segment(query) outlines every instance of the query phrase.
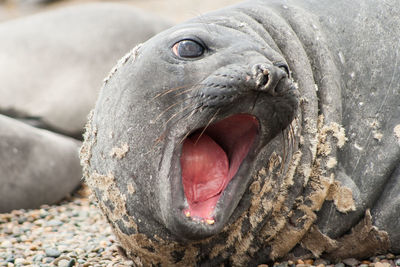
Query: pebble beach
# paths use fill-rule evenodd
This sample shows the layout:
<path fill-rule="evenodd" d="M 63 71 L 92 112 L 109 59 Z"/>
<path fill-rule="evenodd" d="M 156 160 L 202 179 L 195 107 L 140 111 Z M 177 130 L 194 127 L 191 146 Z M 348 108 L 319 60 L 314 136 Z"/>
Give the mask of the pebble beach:
<path fill-rule="evenodd" d="M 0 267 L 25 266 L 36 266 L 40 267 L 53 266 L 66 267 L 79 266 L 84 267 L 95 266 L 135 266 L 134 263 L 120 254 L 118 241 L 113 234 L 111 228 L 90 197 L 90 191 L 84 186 L 80 191 L 56 205 L 44 205 L 40 209 L 24 210 L 15 210 L 10 213 L 0 214 Z M 333 263 L 323 259 L 301 259 L 294 261 L 275 262 L 273 266 L 278 267 L 344 267 L 349 266 L 372 267 L 400 267 L 400 255 L 386 254 L 388 255 L 379 255 L 366 260 L 346 259 L 338 263 Z M 271 265 L 262 264 L 257 267 L 271 267 Z"/>

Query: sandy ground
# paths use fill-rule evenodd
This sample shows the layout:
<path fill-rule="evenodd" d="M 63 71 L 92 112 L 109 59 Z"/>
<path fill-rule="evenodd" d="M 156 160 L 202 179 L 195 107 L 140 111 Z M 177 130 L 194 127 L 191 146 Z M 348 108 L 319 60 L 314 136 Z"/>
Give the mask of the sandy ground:
<path fill-rule="evenodd" d="M 165 0 L 121 0 L 113 1 L 79 0 L 71 0 L 57 1 L 48 5 L 33 3 L 38 1 L 18 0 L 0 0 L 0 21 L 3 21 L 18 17 L 51 9 L 76 4 L 81 4 L 91 2 L 117 2 L 129 4 L 159 16 L 164 17 L 172 21 L 177 23 L 202 14 L 208 11 L 216 9 L 241 2 L 240 0 Z"/>

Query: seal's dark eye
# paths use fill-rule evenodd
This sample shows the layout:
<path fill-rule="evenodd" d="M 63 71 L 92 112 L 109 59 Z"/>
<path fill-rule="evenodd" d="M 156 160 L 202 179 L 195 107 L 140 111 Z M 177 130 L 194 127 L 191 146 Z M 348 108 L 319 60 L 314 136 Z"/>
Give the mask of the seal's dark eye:
<path fill-rule="evenodd" d="M 199 57 L 203 55 L 205 49 L 204 46 L 197 42 L 192 40 L 183 40 L 178 42 L 174 45 L 172 49 L 175 55 L 182 58 L 194 58 Z"/>

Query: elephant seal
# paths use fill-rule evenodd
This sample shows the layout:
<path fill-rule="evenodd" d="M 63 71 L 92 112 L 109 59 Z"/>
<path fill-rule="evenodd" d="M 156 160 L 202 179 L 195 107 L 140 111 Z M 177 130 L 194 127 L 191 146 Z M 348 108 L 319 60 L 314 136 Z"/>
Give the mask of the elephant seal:
<path fill-rule="evenodd" d="M 93 108 L 103 79 L 115 63 L 132 47 L 148 39 L 157 33 L 172 25 L 170 23 L 128 5 L 107 3 L 96 3 L 77 5 L 53 10 L 5 22 L 0 24 L 0 77 L 2 84 L 0 88 L 0 113 L 11 117 L 23 119 L 30 118 L 33 124 L 67 135 L 75 137 L 81 137 L 88 113 Z"/>
<path fill-rule="evenodd" d="M 88 113 L 93 108 L 102 80 L 112 66 L 131 47 L 146 40 L 171 24 L 161 19 L 156 19 L 144 12 L 127 5 L 105 3 L 80 5 L 50 11 L 23 18 L 11 20 L 0 24 L 0 113 L 9 117 L 0 116 L 0 212 L 7 212 L 16 209 L 36 208 L 44 204 L 52 204 L 64 198 L 80 185 L 82 176 L 78 153 L 81 143 L 65 135 L 81 139 Z M 30 127 L 33 126 L 65 134 L 64 136 Z M 23 125 L 20 120 L 30 125 Z"/>
<path fill-rule="evenodd" d="M 399 63 L 400 10 L 396 1 L 387 1 L 255 0 L 236 5 L 195 18 L 161 33 L 134 49 L 121 60 L 105 83 L 88 124 L 81 159 L 86 179 L 127 254 L 138 266 L 253 266 L 279 258 L 309 255 L 337 259 L 353 257 L 362 258 L 389 251 L 400 253 L 400 194 L 400 72 Z"/>

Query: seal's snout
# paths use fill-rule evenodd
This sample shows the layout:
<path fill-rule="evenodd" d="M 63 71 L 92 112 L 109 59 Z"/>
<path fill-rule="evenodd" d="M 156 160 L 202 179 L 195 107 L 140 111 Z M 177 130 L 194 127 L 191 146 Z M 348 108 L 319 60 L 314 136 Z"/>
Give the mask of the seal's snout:
<path fill-rule="evenodd" d="M 288 73 L 280 67 L 264 63 L 258 63 L 253 66 L 251 70 L 253 77 L 255 81 L 255 90 L 260 91 L 267 92 L 273 96 L 281 94 L 284 88 L 285 81 L 288 77 Z"/>

